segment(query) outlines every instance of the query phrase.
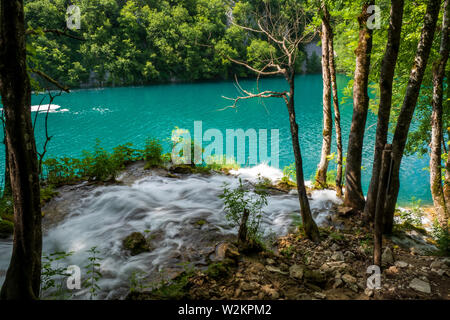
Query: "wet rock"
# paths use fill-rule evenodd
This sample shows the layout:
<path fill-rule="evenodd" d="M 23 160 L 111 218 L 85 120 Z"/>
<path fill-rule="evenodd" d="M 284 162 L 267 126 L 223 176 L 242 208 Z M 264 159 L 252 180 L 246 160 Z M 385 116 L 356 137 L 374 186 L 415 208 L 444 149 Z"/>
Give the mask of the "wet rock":
<path fill-rule="evenodd" d="M 179 166 L 175 166 L 171 168 L 170 167 L 170 172 L 180 174 L 191 174 L 193 171 L 192 167 L 191 167 L 187 165 L 177 165 Z"/>
<path fill-rule="evenodd" d="M 394 263 L 394 257 L 392 251 L 389 247 L 386 247 L 386 248 L 382 254 L 382 265 L 390 265 Z"/>
<path fill-rule="evenodd" d="M 429 282 L 427 281 L 422 280 L 418 278 L 415 278 L 410 282 L 409 287 L 415 290 L 423 293 L 430 294 L 431 292 L 431 288 Z"/>
<path fill-rule="evenodd" d="M 304 268 L 302 266 L 298 265 L 292 265 L 289 269 L 289 273 L 290 277 L 296 279 L 301 280 L 303 277 L 304 272 Z"/>
<path fill-rule="evenodd" d="M 145 237 L 142 233 L 136 232 L 134 232 L 128 236 L 123 240 L 123 244 L 124 248 L 130 251 L 131 255 L 137 255 L 141 253 L 150 251 L 150 248 L 147 241 Z"/>

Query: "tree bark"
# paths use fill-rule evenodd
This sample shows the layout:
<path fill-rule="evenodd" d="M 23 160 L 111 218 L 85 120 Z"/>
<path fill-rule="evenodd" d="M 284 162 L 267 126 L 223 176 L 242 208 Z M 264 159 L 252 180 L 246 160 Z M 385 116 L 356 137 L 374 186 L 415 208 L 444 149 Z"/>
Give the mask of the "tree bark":
<path fill-rule="evenodd" d="M 385 53 L 381 64 L 380 81 L 380 100 L 379 104 L 377 126 L 372 175 L 367 196 L 367 201 L 364 210 L 364 217 L 368 220 L 373 220 L 375 213 L 376 201 L 378 193 L 378 187 L 383 148 L 387 142 L 390 116 L 392 99 L 392 89 L 393 81 L 400 43 L 404 4 L 404 0 L 391 0 L 390 19 L 390 23 L 388 33 L 388 38 Z"/>
<path fill-rule="evenodd" d="M 379 181 L 379 187 L 377 197 L 375 217 L 374 236 L 374 265 L 381 267 L 382 259 L 382 243 L 383 221 L 384 205 L 386 196 L 386 192 L 388 187 L 389 181 L 391 164 L 392 154 L 392 146 L 387 143 L 382 153 L 382 161 L 380 170 Z"/>
<path fill-rule="evenodd" d="M 300 205 L 303 226 L 307 237 L 315 242 L 320 242 L 320 234 L 317 226 L 312 217 L 308 199 L 304 182 L 304 177 L 301 152 L 299 141 L 298 129 L 298 125 L 296 121 L 296 117 L 294 103 L 294 79 L 295 73 L 292 69 L 287 77 L 290 87 L 290 91 L 289 98 L 287 102 L 287 107 L 289 115 L 290 127 L 295 161 L 296 171 L 297 188 Z"/>
<path fill-rule="evenodd" d="M 322 30 L 321 34 L 322 48 L 322 66 L 323 88 L 323 138 L 321 156 L 315 180 L 316 187 L 321 188 L 327 188 L 327 175 L 329 160 L 329 156 L 331 151 L 332 133 L 332 124 L 331 101 L 331 81 L 330 76 L 328 44 L 329 40 L 328 30 L 324 22 L 322 22 Z M 322 5 L 324 17 L 323 20 L 327 19 L 327 15 L 328 13 L 324 4 Z"/>
<path fill-rule="evenodd" d="M 375 2 L 371 1 L 363 5 L 362 11 L 358 19 L 360 29 L 358 46 L 355 52 L 356 56 L 356 64 L 353 91 L 353 114 L 352 121 L 348 143 L 346 177 L 346 183 L 344 203 L 347 206 L 359 210 L 363 210 L 365 203 L 361 182 L 361 174 L 362 152 L 364 135 L 369 103 L 368 88 L 368 82 L 372 44 L 372 30 L 367 27 L 367 21 L 369 17 L 366 9 Z"/>
<path fill-rule="evenodd" d="M 9 155 L 9 164 L 12 192 L 14 204 L 14 237 L 12 257 L 0 295 L 0 299 L 39 299 L 40 284 L 42 240 L 41 228 L 40 191 L 38 173 L 36 148 L 31 119 L 31 91 L 26 62 L 25 30 L 23 6 L 23 0 L 1 1 L 0 6 L 0 93 L 5 114 L 6 141 Z"/>
<path fill-rule="evenodd" d="M 384 224 L 384 232 L 388 234 L 392 232 L 394 212 L 400 186 L 399 174 L 401 162 L 408 135 L 409 129 L 417 101 L 432 45 L 440 7 L 441 0 L 429 0 L 424 20 L 424 24 L 422 30 L 413 66 L 411 71 L 402 107 L 397 122 L 392 144 L 393 152 L 393 164 L 391 182 L 388 195 L 385 206 L 385 216 L 386 220 Z"/>
<path fill-rule="evenodd" d="M 449 54 L 448 27 L 449 29 L 449 0 L 445 0 L 440 48 L 440 56 L 433 66 L 433 89 L 432 104 L 431 127 L 430 162 L 430 180 L 431 192 L 435 209 L 436 209 L 439 222 L 442 227 L 447 228 L 449 215 L 445 201 L 441 173 L 442 161 L 441 156 L 442 152 L 441 143 L 443 139 L 443 83 L 445 74 L 445 70 Z"/>
<path fill-rule="evenodd" d="M 332 93 L 334 114 L 335 130 L 336 135 L 337 155 L 337 162 L 336 185 L 336 192 L 338 197 L 342 197 L 342 179 L 343 163 L 342 140 L 341 127 L 340 114 L 337 85 L 336 76 L 336 72 L 334 56 L 334 45 L 333 40 L 334 36 L 330 21 L 329 19 L 325 22 L 328 30 L 328 47 L 330 75 L 332 88 Z"/>

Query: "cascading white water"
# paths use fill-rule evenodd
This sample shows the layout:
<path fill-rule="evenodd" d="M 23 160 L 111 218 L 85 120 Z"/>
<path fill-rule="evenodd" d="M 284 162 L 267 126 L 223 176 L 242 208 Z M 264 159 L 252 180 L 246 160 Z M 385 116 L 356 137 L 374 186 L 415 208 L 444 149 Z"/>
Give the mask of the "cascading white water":
<path fill-rule="evenodd" d="M 237 230 L 230 227 L 223 210 L 223 201 L 218 197 L 223 191 L 224 184 L 229 184 L 232 189 L 240 183 L 235 176 L 214 175 L 208 176 L 190 175 L 180 179 L 152 175 L 138 180 L 130 186 L 115 186 L 97 187 L 78 202 L 69 205 L 62 222 L 50 228 L 43 238 L 43 253 L 49 253 L 58 251 L 75 252 L 65 262 L 69 265 L 77 265 L 83 269 L 88 260 L 88 250 L 95 245 L 100 252 L 102 277 L 98 284 L 102 289 L 97 299 L 112 299 L 123 298 L 128 292 L 130 278 L 133 272 L 140 271 L 149 275 L 149 279 L 156 279 L 162 270 L 170 274 L 183 269 L 182 263 L 189 262 L 197 266 L 206 265 L 205 259 L 219 241 L 236 236 Z M 299 204 L 297 194 L 280 194 L 268 196 L 268 205 L 264 210 L 261 226 L 266 235 L 272 233 L 278 236 L 286 234 L 291 226 L 293 213 L 299 214 Z M 321 225 L 332 212 L 333 203 L 340 202 L 333 191 L 315 191 L 310 202 L 314 218 Z M 153 250 L 131 257 L 122 247 L 122 240 L 132 232 L 144 232 L 148 229 Z M 232 173 L 241 176 L 243 180 L 255 182 L 260 175 L 275 181 L 283 174 L 277 169 L 261 165 L 255 168 L 237 170 Z M 10 242 L 0 242 L 0 271 L 5 271 L 9 262 L 12 247 Z M 74 294 L 74 298 L 85 298 L 89 296 L 85 289 Z M 5 276 L 0 275 L 0 284 Z M 197 222 L 205 219 L 205 224 Z"/>

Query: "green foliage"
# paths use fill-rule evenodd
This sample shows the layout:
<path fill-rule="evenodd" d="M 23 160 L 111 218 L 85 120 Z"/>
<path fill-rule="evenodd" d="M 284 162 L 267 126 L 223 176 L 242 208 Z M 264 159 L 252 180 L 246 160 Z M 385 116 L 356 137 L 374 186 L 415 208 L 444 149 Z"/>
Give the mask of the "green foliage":
<path fill-rule="evenodd" d="M 151 138 L 146 139 L 145 147 L 143 153 L 143 157 L 146 162 L 146 166 L 145 167 L 146 169 L 161 165 L 163 163 L 162 154 L 163 148 L 159 140 Z"/>
<path fill-rule="evenodd" d="M 14 226 L 13 222 L 0 218 L 0 238 L 4 238 L 8 237 L 13 234 L 14 230 Z"/>
<path fill-rule="evenodd" d="M 43 162 L 44 172 L 46 172 L 46 180 L 47 184 L 56 186 L 76 182 L 83 180 L 98 181 L 103 181 L 114 180 L 119 172 L 128 164 L 134 161 L 145 159 L 150 163 L 162 163 L 162 158 L 161 154 L 162 148 L 159 142 L 155 139 L 147 140 L 144 151 L 135 149 L 131 143 L 122 144 L 114 148 L 112 154 L 101 147 L 100 140 L 97 139 L 93 151 L 83 151 L 80 159 L 66 157 L 54 158 L 48 158 Z"/>
<path fill-rule="evenodd" d="M 84 282 L 85 287 L 89 289 L 90 297 L 91 300 L 97 295 L 100 288 L 97 283 L 101 279 L 102 275 L 100 271 L 99 272 L 101 258 L 97 255 L 101 252 L 99 252 L 94 245 L 89 251 L 90 255 L 88 259 L 89 263 L 85 266 L 87 278 Z"/>
<path fill-rule="evenodd" d="M 230 273 L 230 267 L 234 262 L 229 259 L 223 260 L 225 261 L 213 263 L 209 265 L 206 271 L 206 273 L 210 278 L 215 279 L 223 278 L 229 275 Z M 231 261 L 226 261 L 229 260 Z"/>
<path fill-rule="evenodd" d="M 41 189 L 40 192 L 41 207 L 42 206 L 49 201 L 54 197 L 58 195 L 58 192 L 55 191 L 53 186 L 49 185 Z"/>
<path fill-rule="evenodd" d="M 210 170 L 219 171 L 224 171 L 226 172 L 232 170 L 236 170 L 240 168 L 239 164 L 238 164 L 234 158 L 227 158 L 226 156 L 222 155 L 212 155 L 206 160 L 207 166 Z"/>
<path fill-rule="evenodd" d="M 295 163 L 290 164 L 290 165 L 283 168 L 283 174 L 282 181 L 287 182 L 292 181 L 296 182 L 296 170 Z"/>
<path fill-rule="evenodd" d="M 396 229 L 400 228 L 409 229 L 415 229 L 419 231 L 423 231 L 422 221 L 421 219 L 423 215 L 423 210 L 421 206 L 421 200 L 416 200 L 416 198 L 412 196 L 411 201 L 411 207 L 407 209 L 396 209 L 395 216 L 399 219 L 397 224 Z"/>
<path fill-rule="evenodd" d="M 30 67 L 39 69 L 63 83 L 73 87 L 89 83 L 95 85 L 125 85 L 164 82 L 178 80 L 192 81 L 203 79 L 228 79 L 234 75 L 245 76 L 252 75 L 243 67 L 230 63 L 227 57 L 244 57 L 248 55 L 250 59 L 265 58 L 274 48 L 269 46 L 262 35 L 253 36 L 234 26 L 229 26 L 227 14 L 231 7 L 228 0 L 151 1 L 131 0 L 127 1 L 111 0 L 80 0 L 73 2 L 80 7 L 81 17 L 81 30 L 74 32 L 86 40 L 80 41 L 65 37 L 58 37 L 51 33 L 44 33 L 42 29 L 59 29 L 65 24 L 67 0 L 34 0 L 25 2 L 25 17 L 28 27 L 37 33 L 27 38 L 27 48 Z M 248 17 L 249 13 L 260 6 L 252 0 L 244 0 L 234 4 L 233 14 L 239 21 Z M 288 14 L 289 6 L 283 6 Z"/>
<path fill-rule="evenodd" d="M 244 186 L 241 179 L 239 179 L 239 185 L 236 189 L 232 190 L 225 186 L 223 194 L 219 196 L 224 200 L 226 216 L 227 220 L 231 222 L 232 226 L 239 227 L 245 210 L 249 210 L 249 217 L 247 223 L 248 237 L 249 239 L 259 243 L 261 235 L 260 228 L 260 223 L 263 213 L 263 207 L 267 205 L 267 192 L 262 187 L 255 186 L 253 193 Z"/>
<path fill-rule="evenodd" d="M 307 73 L 320 73 L 322 69 L 321 64 L 321 58 L 315 53 L 317 52 L 312 52 L 312 53 L 306 60 L 306 69 Z"/>
<path fill-rule="evenodd" d="M 432 235 L 435 241 L 438 248 L 439 249 L 438 254 L 444 256 L 450 256 L 450 234 L 448 228 L 442 227 L 439 223 L 437 219 L 435 219 L 434 223 L 433 221 Z"/>
<path fill-rule="evenodd" d="M 55 252 L 47 255 L 43 255 L 42 260 L 41 283 L 41 295 L 45 295 L 48 293 L 47 297 L 51 297 L 60 299 L 64 298 L 66 293 L 65 286 L 65 278 L 70 275 L 67 272 L 67 266 L 64 264 L 60 264 L 61 261 L 71 256 L 74 252 L 62 252 Z M 49 290 L 56 289 L 53 291 Z"/>

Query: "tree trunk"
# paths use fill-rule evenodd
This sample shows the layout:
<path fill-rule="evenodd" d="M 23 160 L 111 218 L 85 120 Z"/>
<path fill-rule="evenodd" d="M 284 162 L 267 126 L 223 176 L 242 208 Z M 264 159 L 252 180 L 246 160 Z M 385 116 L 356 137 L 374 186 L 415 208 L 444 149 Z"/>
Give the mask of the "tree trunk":
<path fill-rule="evenodd" d="M 411 122 L 416 105 L 421 85 L 426 68 L 430 51 L 432 46 L 435 30 L 441 2 L 440 0 L 429 0 L 420 39 L 418 45 L 414 62 L 410 75 L 403 104 L 398 118 L 392 144 L 393 154 L 393 164 L 391 181 L 389 193 L 385 205 L 385 216 L 386 220 L 384 224 L 384 232 L 388 234 L 392 232 L 393 218 L 399 190 L 400 186 L 400 182 L 399 177 L 401 161 L 406 143 Z"/>
<path fill-rule="evenodd" d="M 5 198 L 7 198 L 11 196 L 12 195 L 11 184 L 10 176 L 9 163 L 9 154 L 7 145 L 6 140 L 6 131 L 5 134 L 5 142 L 4 140 L 5 148 L 5 169 L 4 180 L 3 193 L 2 197 Z"/>
<path fill-rule="evenodd" d="M 292 70 L 287 78 L 290 86 L 290 93 L 287 105 L 289 116 L 291 134 L 294 154 L 295 160 L 296 172 L 297 188 L 300 205 L 303 226 L 307 237 L 313 241 L 316 242 L 320 241 L 320 234 L 317 226 L 314 220 L 313 220 L 305 187 L 301 152 L 298 133 L 298 126 L 296 119 L 294 104 L 294 76 L 295 74 Z"/>
<path fill-rule="evenodd" d="M 14 206 L 14 237 L 12 257 L 0 295 L 0 299 L 35 299 L 39 298 L 40 285 L 42 240 L 41 231 L 40 191 L 39 184 L 36 149 L 31 119 L 31 91 L 29 79 L 27 74 L 24 17 L 22 0 L 0 2 L 0 92 L 5 113 L 6 140 L 9 156 L 9 165 Z"/>
<path fill-rule="evenodd" d="M 329 53 L 328 40 L 329 42 L 328 30 L 324 22 L 322 22 L 322 30 L 321 34 L 322 48 L 322 66 L 323 88 L 323 139 L 321 156 L 315 180 L 316 187 L 321 188 L 327 188 L 327 175 L 329 160 L 329 156 L 331 151 L 332 133 L 331 95 L 331 84 L 329 64 Z M 322 7 L 324 16 L 323 20 L 327 19 L 327 12 L 324 4 Z"/>
<path fill-rule="evenodd" d="M 342 140 L 339 103 L 338 98 L 338 93 L 336 77 L 336 70 L 335 65 L 334 54 L 333 31 L 329 19 L 325 22 L 328 30 L 328 47 L 330 75 L 332 88 L 333 105 L 334 113 L 335 130 L 336 134 L 337 154 L 337 162 L 336 185 L 336 192 L 338 197 L 342 197 L 342 179 L 343 163 Z"/>
<path fill-rule="evenodd" d="M 382 160 L 379 177 L 379 186 L 376 205 L 374 233 L 374 265 L 381 267 L 382 247 L 383 218 L 385 198 L 389 182 L 391 164 L 392 154 L 392 146 L 387 143 L 382 153 Z"/>
<path fill-rule="evenodd" d="M 364 196 L 362 191 L 361 178 L 362 148 L 369 103 L 368 90 L 368 82 L 372 44 L 372 30 L 367 27 L 367 22 L 369 15 L 367 12 L 367 7 L 375 2 L 372 1 L 363 5 L 362 11 L 358 19 L 360 29 L 358 46 L 355 52 L 356 56 L 356 64 L 353 91 L 353 114 L 352 121 L 348 143 L 346 177 L 346 183 L 344 204 L 358 210 L 363 210 L 365 202 Z"/>
<path fill-rule="evenodd" d="M 443 139 L 443 82 L 445 74 L 445 69 L 449 54 L 448 30 L 449 26 L 449 0 L 445 0 L 440 48 L 440 57 L 435 63 L 433 67 L 433 92 L 432 101 L 431 130 L 430 161 L 430 183 L 432 196 L 434 205 L 437 212 L 439 223 L 445 230 L 448 226 L 448 221 L 449 213 L 445 201 L 442 183 L 441 168 L 441 156 L 442 152 L 441 143 Z"/>
<path fill-rule="evenodd" d="M 390 19 L 390 23 L 388 33 L 388 38 L 385 53 L 382 62 L 380 76 L 380 100 L 379 104 L 376 137 L 373 163 L 372 176 L 367 196 L 367 201 L 364 210 L 364 217 L 368 220 L 373 220 L 375 213 L 376 201 L 378 193 L 378 186 L 381 163 L 381 159 L 384 146 L 387 142 L 392 98 L 392 87 L 393 81 L 400 43 L 404 3 L 404 0 L 391 0 Z"/>
<path fill-rule="evenodd" d="M 239 246 L 247 244 L 248 240 L 247 234 L 248 232 L 247 224 L 249 216 L 249 210 L 245 208 L 243 214 L 239 228 L 238 233 L 238 242 Z"/>

